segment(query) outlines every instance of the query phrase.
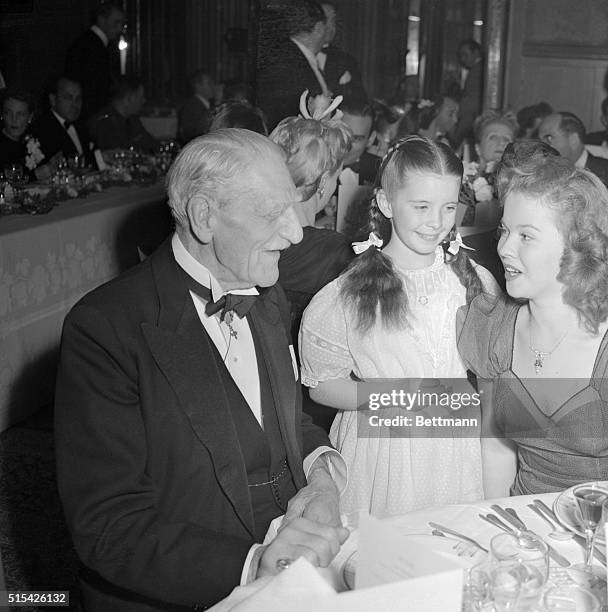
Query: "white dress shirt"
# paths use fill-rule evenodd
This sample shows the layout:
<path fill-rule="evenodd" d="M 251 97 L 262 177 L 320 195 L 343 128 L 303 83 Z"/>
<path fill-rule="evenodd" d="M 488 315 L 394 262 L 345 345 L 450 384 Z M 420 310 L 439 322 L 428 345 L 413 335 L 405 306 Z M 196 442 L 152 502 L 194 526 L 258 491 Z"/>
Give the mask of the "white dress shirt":
<path fill-rule="evenodd" d="M 316 55 L 309 49 L 295 38 L 291 38 L 292 42 L 297 45 L 300 50 L 307 60 L 317 79 L 321 88 L 323 94 L 330 97 L 331 95 L 324 77 L 319 66 Z"/>
<path fill-rule="evenodd" d="M 81 156 L 83 153 L 83 148 L 77 132 L 73 124 L 72 123 L 66 131 L 68 135 L 72 141 L 78 152 Z M 65 130 L 65 123 L 67 121 L 52 109 L 51 108 L 52 113 L 60 124 Z"/>
<path fill-rule="evenodd" d="M 206 301 L 191 291 L 190 294 L 200 320 L 223 359 L 229 372 L 251 409 L 258 422 L 263 427 L 261 410 L 260 387 L 255 347 L 247 319 L 234 314 L 231 325 L 238 337 L 231 337 L 228 324 L 220 321 L 219 314 L 208 316 L 205 312 Z M 213 300 L 217 301 L 221 296 L 227 293 L 242 295 L 257 295 L 258 291 L 254 288 L 225 292 L 210 271 L 188 252 L 176 233 L 172 237 L 172 248 L 175 259 L 179 266 L 196 281 L 210 289 Z M 347 469 L 344 460 L 336 450 L 322 445 L 306 456 L 303 462 L 303 470 L 307 479 L 311 468 L 316 459 L 323 455 L 330 473 L 339 491 L 345 491 L 347 480 Z M 246 584 L 252 558 L 259 544 L 254 544 L 247 555 L 241 576 L 241 584 Z M 295 355 L 290 344 L 291 361 L 295 364 Z M 294 366 L 294 376 L 298 378 L 297 366 Z"/>

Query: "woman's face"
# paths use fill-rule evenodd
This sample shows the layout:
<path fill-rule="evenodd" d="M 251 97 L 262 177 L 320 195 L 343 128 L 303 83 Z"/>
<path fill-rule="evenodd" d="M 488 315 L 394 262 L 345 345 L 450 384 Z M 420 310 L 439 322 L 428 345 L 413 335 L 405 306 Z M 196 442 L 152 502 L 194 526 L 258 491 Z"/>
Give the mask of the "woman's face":
<path fill-rule="evenodd" d="M 3 128 L 6 134 L 13 140 L 19 140 L 26 130 L 29 122 L 31 118 L 31 114 L 27 103 L 13 98 L 8 98 L 3 105 L 2 112 Z"/>
<path fill-rule="evenodd" d="M 555 213 L 537 199 L 521 193 L 510 193 L 505 200 L 503 216 L 500 227 L 501 234 L 498 245 L 498 253 L 505 269 L 506 289 L 511 297 L 533 300 L 561 299 L 563 284 L 556 279 L 560 269 L 560 263 L 564 250 L 564 242 L 556 224 Z"/>
<path fill-rule="evenodd" d="M 443 134 L 450 132 L 454 128 L 458 121 L 459 106 L 457 102 L 451 98 L 445 98 L 436 119 L 435 123 L 437 130 Z"/>
<path fill-rule="evenodd" d="M 507 145 L 514 141 L 514 134 L 513 129 L 503 123 L 489 123 L 483 130 L 481 136 L 480 141 L 477 146 L 477 152 L 481 160 L 486 163 L 494 162 L 498 162 L 501 158 Z"/>

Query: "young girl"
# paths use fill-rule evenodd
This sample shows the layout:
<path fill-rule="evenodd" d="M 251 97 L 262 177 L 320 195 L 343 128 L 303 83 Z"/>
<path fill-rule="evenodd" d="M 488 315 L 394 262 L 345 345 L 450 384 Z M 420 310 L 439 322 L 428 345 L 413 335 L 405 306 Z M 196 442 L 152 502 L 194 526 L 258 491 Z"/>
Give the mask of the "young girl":
<path fill-rule="evenodd" d="M 379 517 L 396 514 L 431 505 L 472 501 L 483 497 L 479 438 L 442 438 L 366 437 L 357 435 L 357 383 L 352 379 L 402 378 L 466 378 L 466 372 L 456 349 L 455 318 L 457 309 L 485 289 L 498 290 L 489 272 L 472 264 L 461 246 L 453 225 L 463 169 L 462 164 L 448 146 L 415 135 L 402 140 L 386 154 L 381 167 L 381 186 L 370 209 L 369 231 L 374 233 L 361 247 L 369 246 L 342 275 L 317 294 L 304 313 L 300 334 L 302 382 L 311 388 L 310 395 L 317 402 L 340 409 L 332 426 L 331 440 L 349 465 L 349 484 L 341 500 L 344 513 L 366 510 Z"/>

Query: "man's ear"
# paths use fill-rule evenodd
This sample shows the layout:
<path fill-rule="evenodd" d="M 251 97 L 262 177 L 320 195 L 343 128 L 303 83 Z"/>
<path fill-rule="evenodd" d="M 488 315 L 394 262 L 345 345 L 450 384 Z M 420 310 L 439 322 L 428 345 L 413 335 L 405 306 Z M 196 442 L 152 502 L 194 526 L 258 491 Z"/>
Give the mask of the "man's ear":
<path fill-rule="evenodd" d="M 392 211 L 392 207 L 383 189 L 379 189 L 375 196 L 378 207 L 384 216 L 390 219 L 393 215 Z"/>
<path fill-rule="evenodd" d="M 191 231 L 195 238 L 203 244 L 207 244 L 211 242 L 213 231 L 215 212 L 215 206 L 204 195 L 196 195 L 190 199 L 186 207 L 186 213 L 188 218 Z"/>

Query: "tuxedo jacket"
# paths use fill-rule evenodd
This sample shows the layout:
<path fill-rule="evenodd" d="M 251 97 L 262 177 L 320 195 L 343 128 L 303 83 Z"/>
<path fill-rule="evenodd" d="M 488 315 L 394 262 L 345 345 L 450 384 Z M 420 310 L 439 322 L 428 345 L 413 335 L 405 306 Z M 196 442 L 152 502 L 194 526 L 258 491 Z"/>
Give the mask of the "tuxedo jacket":
<path fill-rule="evenodd" d="M 472 143 L 473 135 L 472 131 L 475 118 L 481 113 L 482 107 L 483 85 L 483 62 L 481 61 L 471 67 L 465 81 L 461 96 L 459 111 L 459 119 L 455 129 L 455 141 L 457 146 L 466 138 Z"/>
<path fill-rule="evenodd" d="M 197 95 L 193 95 L 185 100 L 179 112 L 179 136 L 182 143 L 185 144 L 196 137 L 204 134 L 208 131 L 210 122 L 211 114 L 210 109 L 207 109 L 202 100 Z"/>
<path fill-rule="evenodd" d="M 590 153 L 588 153 L 587 161 L 585 167 L 592 172 L 608 187 L 608 159 L 603 158 L 595 156 Z"/>
<path fill-rule="evenodd" d="M 268 119 L 268 126 L 271 131 L 282 118 L 299 115 L 299 102 L 302 92 L 307 89 L 312 97 L 321 93 L 321 88 L 315 74 L 307 60 L 293 40 L 287 39 L 282 41 L 263 58 L 258 72 L 257 83 L 257 104 L 265 113 Z"/>
<path fill-rule="evenodd" d="M 340 94 L 342 90 L 346 90 L 365 91 L 362 81 L 361 72 L 355 58 L 337 47 L 329 46 L 323 50 L 327 57 L 324 68 L 324 73 L 328 87 L 334 96 Z M 347 71 L 350 75 L 350 80 L 341 84 L 340 79 L 345 80 L 344 76 Z"/>
<path fill-rule="evenodd" d="M 46 158 L 40 163 L 45 163 L 57 153 L 61 152 L 66 156 L 78 153 L 76 147 L 65 129 L 50 110 L 49 110 L 33 123 L 31 131 L 33 136 L 39 140 L 41 149 Z M 78 121 L 74 123 L 74 127 L 78 135 L 87 163 L 94 164 L 93 145 L 88 131 L 82 122 Z"/>
<path fill-rule="evenodd" d="M 105 47 L 102 40 L 89 28 L 72 45 L 69 49 L 66 56 L 66 75 L 76 80 L 81 84 L 83 92 L 83 98 L 82 119 L 87 119 L 105 105 L 109 100 L 112 82 L 118 76 L 113 72 L 112 57 L 109 47 Z"/>
<path fill-rule="evenodd" d="M 75 547 L 83 564 L 116 586 L 150 598 L 184 606 L 211 605 L 227 595 L 239 582 L 244 560 L 254 540 L 254 517 L 244 465 L 217 363 L 213 356 L 214 347 L 198 317 L 181 270 L 174 259 L 169 239 L 141 264 L 84 297 L 67 316 L 64 326 L 55 405 L 55 425 L 58 486 Z M 287 332 L 280 313 L 287 303 L 278 285 L 255 302 L 248 319 L 259 337 L 269 375 L 288 462 L 297 488 L 305 486 L 302 458 L 319 446 L 329 444 L 326 434 L 301 413 L 300 385 L 295 379 Z M 129 610 L 148 609 L 132 605 Z"/>

